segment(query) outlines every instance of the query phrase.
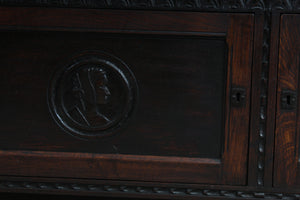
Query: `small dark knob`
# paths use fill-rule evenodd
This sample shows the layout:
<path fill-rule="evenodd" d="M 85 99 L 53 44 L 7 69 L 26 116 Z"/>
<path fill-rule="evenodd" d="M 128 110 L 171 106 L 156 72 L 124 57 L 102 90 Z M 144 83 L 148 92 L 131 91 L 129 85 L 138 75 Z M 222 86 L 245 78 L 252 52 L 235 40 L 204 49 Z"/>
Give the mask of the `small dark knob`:
<path fill-rule="evenodd" d="M 282 89 L 281 96 L 281 109 L 291 111 L 295 110 L 297 106 L 297 93 L 294 91 L 286 89 L 284 89 L 283 91 Z"/>
<path fill-rule="evenodd" d="M 246 97 L 246 89 L 244 88 L 232 88 L 231 93 L 231 104 L 234 106 L 241 106 L 245 105 Z"/>

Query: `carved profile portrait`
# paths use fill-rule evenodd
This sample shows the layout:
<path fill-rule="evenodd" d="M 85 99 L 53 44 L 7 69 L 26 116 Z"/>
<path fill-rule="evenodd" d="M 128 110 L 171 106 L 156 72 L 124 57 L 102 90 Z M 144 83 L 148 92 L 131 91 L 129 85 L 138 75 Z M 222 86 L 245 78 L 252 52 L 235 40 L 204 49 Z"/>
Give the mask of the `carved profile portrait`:
<path fill-rule="evenodd" d="M 131 114 L 135 105 L 137 94 L 137 84 L 134 76 L 125 63 L 119 59 L 111 55 L 101 52 L 93 52 L 90 54 L 85 54 L 76 58 L 68 65 L 64 68 L 60 68 L 55 74 L 52 80 L 49 91 L 49 106 L 52 116 L 61 128 L 66 131 L 81 138 L 101 137 L 107 135 L 112 134 L 127 122 L 128 118 Z"/>
<path fill-rule="evenodd" d="M 74 99 L 74 105 L 67 109 L 72 109 L 67 112 L 71 113 L 73 119 L 79 122 L 84 123 L 88 126 L 94 126 L 98 124 L 105 124 L 110 122 L 112 120 L 101 110 L 101 106 L 107 104 L 109 101 L 111 94 L 107 84 L 108 84 L 107 72 L 103 69 L 98 67 L 90 67 L 79 70 L 75 73 L 72 78 L 72 84 L 73 86 L 72 91 Z"/>

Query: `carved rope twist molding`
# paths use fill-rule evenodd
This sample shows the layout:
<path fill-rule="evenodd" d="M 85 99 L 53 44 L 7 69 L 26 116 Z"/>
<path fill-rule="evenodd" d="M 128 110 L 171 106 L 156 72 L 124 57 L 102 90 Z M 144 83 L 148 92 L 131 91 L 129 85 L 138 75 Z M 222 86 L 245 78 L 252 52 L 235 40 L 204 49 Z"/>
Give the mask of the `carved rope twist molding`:
<path fill-rule="evenodd" d="M 267 112 L 267 108 L 268 76 L 269 62 L 270 40 L 270 35 L 271 17 L 269 12 L 266 12 L 265 15 L 264 23 L 264 27 L 263 46 L 262 44 L 263 50 L 262 66 L 261 73 L 261 81 L 260 90 L 261 88 L 260 97 L 260 107 L 259 130 L 259 137 L 257 149 L 258 154 L 257 169 L 258 174 L 257 175 L 257 185 L 262 186 L 264 185 L 264 180 L 265 158 L 265 152 L 266 136 L 265 129 L 266 131 Z"/>
<path fill-rule="evenodd" d="M 84 184 L 62 183 L 38 182 L 9 181 L 0 181 L 0 189 L 28 189 L 49 191 L 54 190 L 80 192 L 109 193 L 144 194 L 161 195 L 184 196 L 209 197 L 222 197 L 246 199 L 248 198 L 261 199 L 275 199 L 296 200 L 300 198 L 300 194 L 274 193 L 268 193 L 253 191 L 237 191 L 231 190 L 209 189 L 200 189 L 178 188 L 156 187 L 138 186 L 116 185 L 94 184 Z"/>

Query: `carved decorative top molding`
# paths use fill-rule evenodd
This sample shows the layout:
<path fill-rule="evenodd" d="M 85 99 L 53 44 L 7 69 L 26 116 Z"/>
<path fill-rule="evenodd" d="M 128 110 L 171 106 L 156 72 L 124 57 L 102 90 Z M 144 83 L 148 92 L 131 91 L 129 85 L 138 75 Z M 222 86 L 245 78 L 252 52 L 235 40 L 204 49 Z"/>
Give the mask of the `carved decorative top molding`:
<path fill-rule="evenodd" d="M 290 11 L 296 10 L 300 10 L 300 0 L 274 0 L 270 1 L 270 6 L 272 9 L 283 10 L 292 10 Z"/>
<path fill-rule="evenodd" d="M 133 9 L 155 9 L 178 10 L 205 10 L 228 11 L 239 10 L 243 11 L 264 10 L 280 10 L 295 11 L 300 10 L 300 0 L 100 0 L 102 1 L 96 0 L 0 0 L 0 5 L 19 6 L 32 6 L 55 7 L 62 7 L 85 8 L 110 8 Z"/>
<path fill-rule="evenodd" d="M 136 9 L 161 9 L 184 10 L 188 10 L 192 9 L 199 10 L 259 10 L 265 10 L 267 0 L 100 0 L 102 1 L 96 0 L 0 0 L 0 5 L 36 6 L 65 7 L 71 7 L 94 8 L 113 8 Z M 288 1 L 288 5 L 293 5 L 292 1 Z"/>

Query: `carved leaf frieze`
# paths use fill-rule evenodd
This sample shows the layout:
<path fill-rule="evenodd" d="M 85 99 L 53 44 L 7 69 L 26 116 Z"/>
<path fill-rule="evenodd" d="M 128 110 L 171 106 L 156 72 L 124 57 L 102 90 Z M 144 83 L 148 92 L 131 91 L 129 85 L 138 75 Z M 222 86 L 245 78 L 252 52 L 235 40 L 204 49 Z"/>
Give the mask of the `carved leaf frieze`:
<path fill-rule="evenodd" d="M 187 10 L 191 9 L 198 10 L 221 10 L 225 11 L 234 10 L 268 10 L 273 9 L 286 10 L 291 11 L 300 10 L 300 0 L 100 0 L 102 1 L 96 0 L 0 0 L 0 5 L 22 6 L 23 5 L 31 6 L 62 7 L 71 7 L 94 8 L 110 8 L 147 9 L 164 9 Z"/>
<path fill-rule="evenodd" d="M 47 6 L 72 7 L 97 8 L 152 8 L 161 9 L 165 8 L 174 9 L 204 9 L 223 10 L 240 9 L 244 10 L 261 9 L 261 10 L 265 9 L 265 0 L 101 0 L 103 1 L 95 0 L 0 0 L 0 4 L 5 5 L 24 5 Z"/>
<path fill-rule="evenodd" d="M 285 10 L 299 10 L 300 8 L 300 0 L 273 0 L 275 1 L 270 1 L 270 7 L 274 9 Z"/>

